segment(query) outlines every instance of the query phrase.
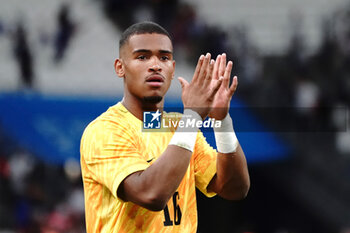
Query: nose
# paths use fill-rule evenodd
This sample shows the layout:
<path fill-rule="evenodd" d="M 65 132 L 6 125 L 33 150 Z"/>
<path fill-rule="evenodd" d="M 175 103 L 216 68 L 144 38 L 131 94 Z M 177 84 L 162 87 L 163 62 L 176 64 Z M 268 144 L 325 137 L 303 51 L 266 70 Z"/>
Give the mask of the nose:
<path fill-rule="evenodd" d="M 158 58 L 154 57 L 151 59 L 150 68 L 149 66 L 149 71 L 154 72 L 160 72 L 161 70 L 161 66 L 160 66 Z"/>

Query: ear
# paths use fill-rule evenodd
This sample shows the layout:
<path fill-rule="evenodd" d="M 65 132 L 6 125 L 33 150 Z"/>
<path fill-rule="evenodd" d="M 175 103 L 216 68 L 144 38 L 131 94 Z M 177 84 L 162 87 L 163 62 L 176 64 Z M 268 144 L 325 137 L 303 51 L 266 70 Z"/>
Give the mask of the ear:
<path fill-rule="evenodd" d="M 118 76 L 122 78 L 122 76 L 123 78 L 125 74 L 124 70 L 124 67 L 121 59 L 116 59 L 114 65 L 115 71 Z"/>

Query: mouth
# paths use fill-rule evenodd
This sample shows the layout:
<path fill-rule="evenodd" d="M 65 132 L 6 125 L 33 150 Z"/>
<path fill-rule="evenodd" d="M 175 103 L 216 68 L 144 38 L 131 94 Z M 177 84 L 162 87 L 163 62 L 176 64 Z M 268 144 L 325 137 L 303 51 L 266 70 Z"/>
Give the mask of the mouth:
<path fill-rule="evenodd" d="M 149 75 L 146 79 L 146 83 L 151 86 L 153 87 L 157 87 L 161 86 L 164 82 L 164 77 L 162 75 L 158 74 L 151 74 L 153 75 Z"/>

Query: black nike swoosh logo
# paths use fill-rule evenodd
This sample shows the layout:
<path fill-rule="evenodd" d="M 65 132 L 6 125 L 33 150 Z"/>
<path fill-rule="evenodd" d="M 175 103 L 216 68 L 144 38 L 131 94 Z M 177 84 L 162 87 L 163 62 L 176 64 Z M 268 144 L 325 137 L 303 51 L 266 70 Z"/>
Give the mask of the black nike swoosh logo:
<path fill-rule="evenodd" d="M 151 160 L 147 160 L 148 163 L 150 163 L 154 158 L 149 159 Z"/>

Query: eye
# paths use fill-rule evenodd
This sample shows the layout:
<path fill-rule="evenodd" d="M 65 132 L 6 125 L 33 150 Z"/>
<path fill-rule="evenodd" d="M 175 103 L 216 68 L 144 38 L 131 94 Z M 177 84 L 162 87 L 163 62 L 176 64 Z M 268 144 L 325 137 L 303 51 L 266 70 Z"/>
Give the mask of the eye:
<path fill-rule="evenodd" d="M 165 61 L 170 60 L 169 56 L 163 56 L 162 55 L 161 60 Z"/>
<path fill-rule="evenodd" d="M 136 58 L 139 60 L 145 60 L 146 58 L 146 56 L 144 55 L 140 55 Z"/>

